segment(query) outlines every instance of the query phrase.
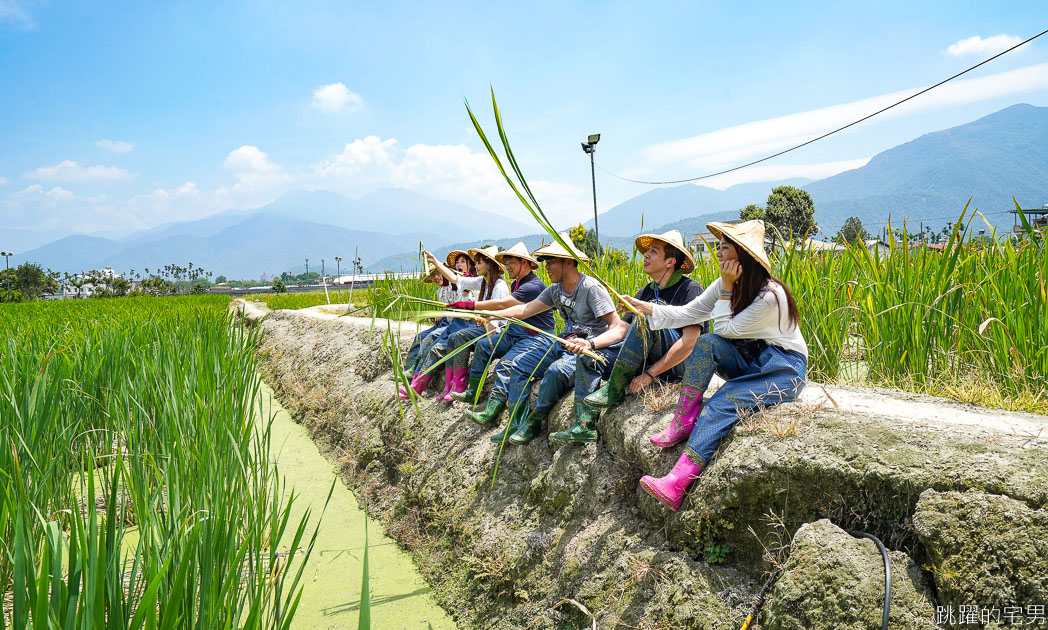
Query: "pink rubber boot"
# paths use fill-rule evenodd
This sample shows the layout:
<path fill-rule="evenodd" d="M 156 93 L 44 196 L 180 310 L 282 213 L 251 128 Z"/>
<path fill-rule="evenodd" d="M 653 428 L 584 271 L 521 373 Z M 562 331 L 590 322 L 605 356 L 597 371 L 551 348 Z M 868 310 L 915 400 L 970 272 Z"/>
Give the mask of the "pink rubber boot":
<path fill-rule="evenodd" d="M 445 385 L 443 391 L 437 394 L 434 398 L 435 401 L 443 401 L 450 398 L 450 392 L 454 384 L 454 380 L 452 372 L 453 368 L 445 364 Z"/>
<path fill-rule="evenodd" d="M 412 381 L 410 388 L 420 395 L 428 386 L 432 378 L 429 374 L 419 374 Z M 408 399 L 410 396 L 407 390 L 402 386 L 400 386 L 398 394 L 401 399 Z"/>
<path fill-rule="evenodd" d="M 465 391 L 467 386 L 467 381 L 469 370 L 468 368 L 462 368 L 456 367 L 451 369 L 451 372 L 448 378 L 450 385 L 440 400 L 447 402 L 453 402 L 455 398 L 451 397 L 453 393 L 460 393 Z"/>
<path fill-rule="evenodd" d="M 686 451 L 681 456 L 674 468 L 668 475 L 662 478 L 656 478 L 649 476 L 642 477 L 640 483 L 642 488 L 672 511 L 678 511 L 687 488 L 699 475 L 702 469 L 702 465 L 693 463 Z"/>
<path fill-rule="evenodd" d="M 691 387 L 683 386 L 675 412 L 670 424 L 667 428 L 649 438 L 652 443 L 658 447 L 665 448 L 672 446 L 688 438 L 702 409 L 703 393 Z"/>

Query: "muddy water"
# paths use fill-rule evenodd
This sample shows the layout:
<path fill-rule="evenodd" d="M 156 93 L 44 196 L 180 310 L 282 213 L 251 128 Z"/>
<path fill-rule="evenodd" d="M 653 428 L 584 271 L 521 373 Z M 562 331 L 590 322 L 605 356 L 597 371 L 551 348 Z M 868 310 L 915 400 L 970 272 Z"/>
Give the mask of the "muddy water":
<path fill-rule="evenodd" d="M 301 602 L 292 627 L 298 629 L 357 629 L 363 563 L 365 514 L 348 488 L 339 479 L 324 516 L 313 553 L 303 578 L 304 588 Z M 429 587 L 418 573 L 409 555 L 384 534 L 380 524 L 368 519 L 371 617 L 373 628 L 421 630 L 456 628 L 454 621 L 432 600 Z M 314 515 L 320 513 L 335 474 L 333 466 L 319 451 L 304 427 L 296 423 L 275 398 L 271 389 L 262 383 L 263 417 L 275 414 L 272 432 L 272 454 L 288 485 L 298 494 L 290 522 L 295 523 L 307 507 L 311 507 Z"/>

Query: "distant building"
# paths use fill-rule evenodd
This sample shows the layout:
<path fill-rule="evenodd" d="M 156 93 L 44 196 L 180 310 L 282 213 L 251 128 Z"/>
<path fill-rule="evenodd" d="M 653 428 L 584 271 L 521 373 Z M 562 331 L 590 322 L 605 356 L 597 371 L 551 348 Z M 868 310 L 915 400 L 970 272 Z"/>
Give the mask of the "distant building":
<path fill-rule="evenodd" d="M 260 281 L 264 283 L 271 283 L 275 280 L 276 276 L 272 274 L 268 274 L 263 272 L 260 277 Z"/>
<path fill-rule="evenodd" d="M 123 277 L 111 268 L 107 267 L 101 270 L 95 270 L 88 274 L 76 274 L 68 281 L 63 282 L 61 287 L 62 291 L 61 299 L 77 299 L 89 297 L 98 290 L 108 288 L 107 280 Z"/>

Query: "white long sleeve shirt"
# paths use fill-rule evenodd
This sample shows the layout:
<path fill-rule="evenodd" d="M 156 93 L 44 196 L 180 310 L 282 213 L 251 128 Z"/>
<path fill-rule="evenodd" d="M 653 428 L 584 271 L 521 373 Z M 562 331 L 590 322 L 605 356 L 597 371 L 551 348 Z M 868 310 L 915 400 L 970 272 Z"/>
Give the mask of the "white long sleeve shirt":
<path fill-rule="evenodd" d="M 720 300 L 721 279 L 717 278 L 700 296 L 683 306 L 654 305 L 650 323 L 652 329 L 678 328 L 714 319 L 712 332 L 724 338 L 737 339 L 761 339 L 770 344 L 808 356 L 808 348 L 798 326 L 790 323 L 785 292 L 778 284 L 769 283 L 750 305 L 734 317 L 731 312 L 730 300 Z"/>
<path fill-rule="evenodd" d="M 460 296 L 457 301 L 481 301 L 486 298 L 480 294 L 483 277 L 467 277 L 459 275 L 457 282 Z M 498 300 L 511 296 L 511 293 L 507 284 L 501 277 L 493 286 L 490 298 L 485 299 Z M 507 323 L 503 320 L 495 320 L 491 323 L 496 329 L 500 328 Z"/>

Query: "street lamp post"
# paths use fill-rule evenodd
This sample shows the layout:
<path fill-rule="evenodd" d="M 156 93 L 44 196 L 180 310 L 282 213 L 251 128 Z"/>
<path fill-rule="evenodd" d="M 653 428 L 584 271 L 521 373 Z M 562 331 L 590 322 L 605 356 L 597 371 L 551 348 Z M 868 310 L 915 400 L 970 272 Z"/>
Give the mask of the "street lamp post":
<path fill-rule="evenodd" d="M 326 276 L 325 265 L 325 261 L 326 260 L 322 259 L 322 272 L 321 274 L 322 278 L 322 282 L 324 282 Z"/>
<path fill-rule="evenodd" d="M 308 265 L 309 259 L 307 258 L 305 258 L 305 273 L 307 277 L 307 283 L 308 281 L 308 276 L 309 270 Z"/>
<path fill-rule="evenodd" d="M 12 252 L 0 252 L 0 256 L 1 255 L 5 257 L 5 271 L 9 271 L 9 257 L 15 254 Z M 10 291 L 10 279 L 9 274 L 5 274 L 6 280 L 7 290 Z"/>
<path fill-rule="evenodd" d="M 599 258 L 600 249 L 599 240 L 599 232 L 597 214 L 597 206 L 595 182 L 595 171 L 594 156 L 595 148 L 600 138 L 600 134 L 590 134 L 586 142 L 581 143 L 583 151 L 591 157 L 591 175 L 593 194 L 594 220 L 594 230 L 596 245 L 596 254 Z"/>
<path fill-rule="evenodd" d="M 336 274 L 336 285 L 340 280 L 340 261 L 343 259 L 339 256 L 335 257 L 337 269 Z"/>

